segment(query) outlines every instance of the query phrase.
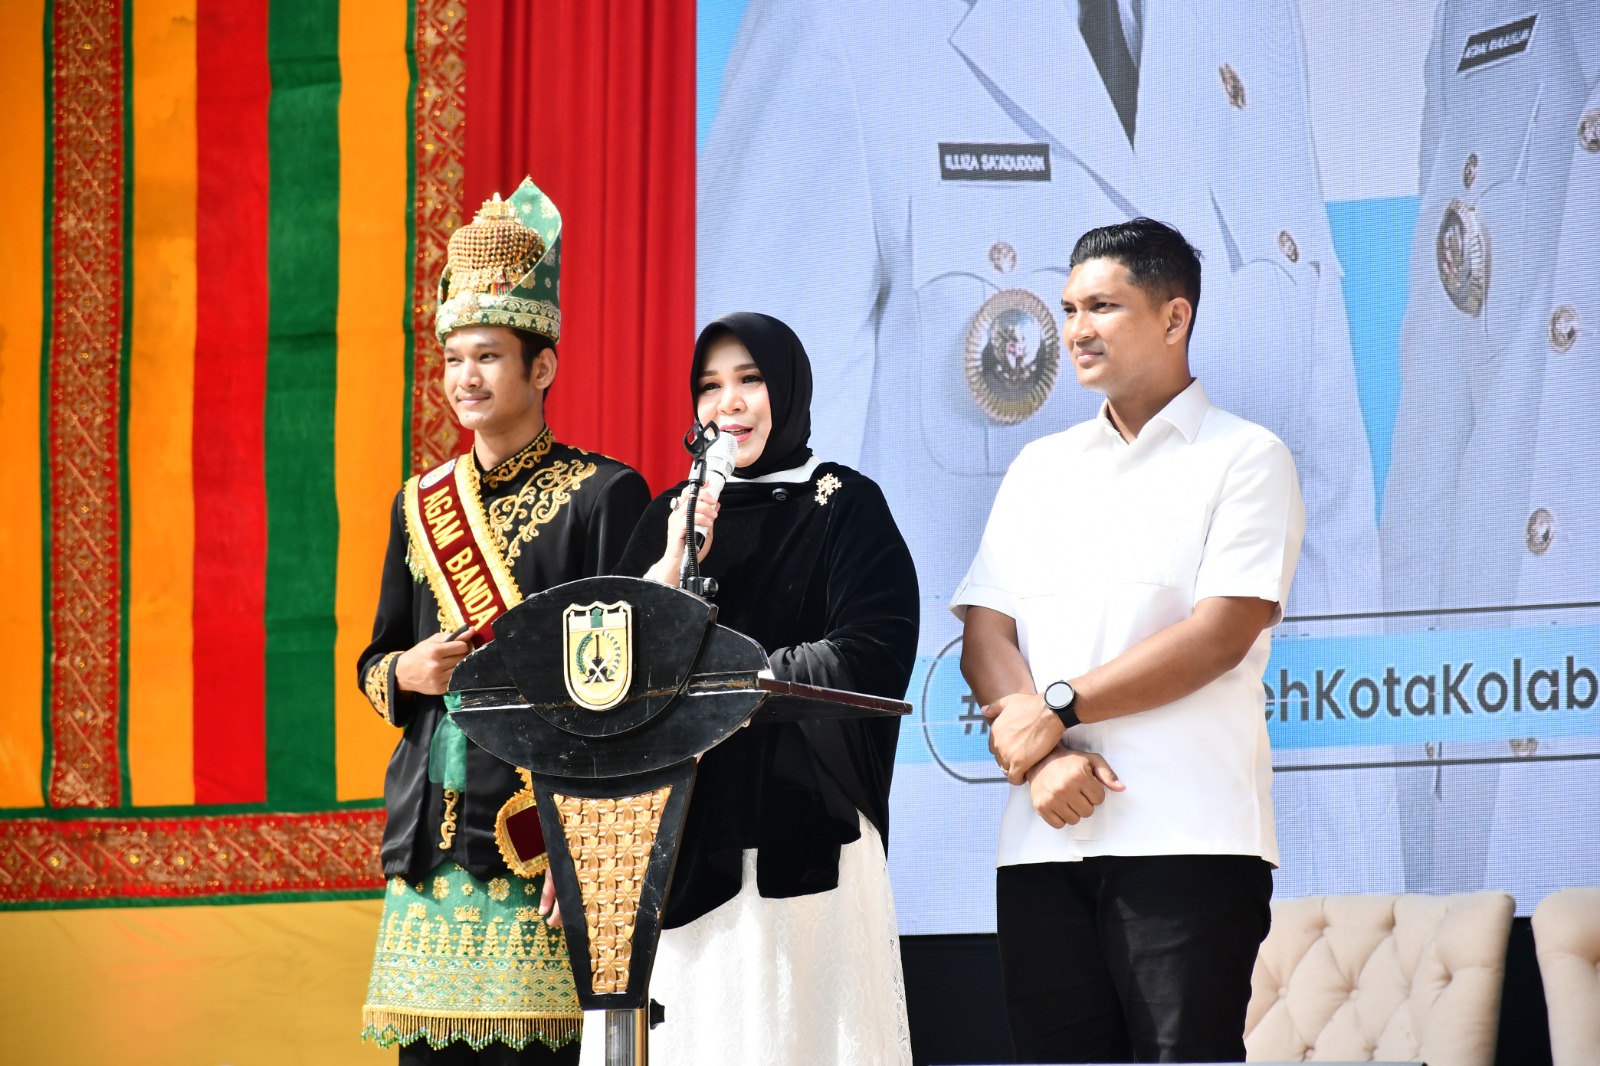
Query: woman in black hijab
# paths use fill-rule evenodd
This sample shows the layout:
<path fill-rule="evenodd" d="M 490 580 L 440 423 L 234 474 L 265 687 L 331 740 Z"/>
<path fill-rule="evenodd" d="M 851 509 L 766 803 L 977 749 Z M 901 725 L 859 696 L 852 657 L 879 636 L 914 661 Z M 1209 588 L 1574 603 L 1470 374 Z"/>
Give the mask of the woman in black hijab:
<path fill-rule="evenodd" d="M 701 761 L 671 892 L 651 994 L 665 1005 L 667 1022 L 652 1033 L 653 1056 L 660 1062 L 911 1062 L 892 903 L 885 864 L 891 780 L 899 721 L 859 719 L 750 726 L 705 755 Z M 810 449 L 811 366 L 799 338 L 784 323 L 767 315 L 735 312 L 707 326 L 697 341 L 689 380 L 698 421 L 714 421 L 740 441 L 735 474 L 715 504 L 697 503 L 697 521 L 707 534 L 700 571 L 717 579 L 718 621 L 759 641 L 777 678 L 901 699 L 909 682 L 917 646 L 918 592 L 912 560 L 876 483 L 847 467 L 817 460 Z M 653 501 L 636 530 L 618 569 L 676 585 L 683 546 L 678 487 Z"/>

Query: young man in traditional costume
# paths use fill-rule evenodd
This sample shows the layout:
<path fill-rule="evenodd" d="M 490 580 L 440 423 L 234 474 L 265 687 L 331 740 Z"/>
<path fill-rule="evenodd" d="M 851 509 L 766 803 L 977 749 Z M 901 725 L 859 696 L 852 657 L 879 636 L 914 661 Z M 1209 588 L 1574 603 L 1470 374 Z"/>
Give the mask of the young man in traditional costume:
<path fill-rule="evenodd" d="M 472 451 L 408 481 L 395 499 L 372 642 L 359 658 L 359 683 L 377 711 L 403 731 L 386 773 L 383 865 L 389 884 L 364 1015 L 364 1038 L 400 1048 L 400 1063 L 576 1063 L 581 1016 L 527 776 L 468 741 L 446 714 L 444 698 L 453 669 L 473 648 L 493 639 L 493 619 L 528 596 L 561 583 L 610 571 L 650 497 L 644 478 L 620 462 L 556 442 L 544 420 L 544 397 L 557 372 L 561 215 L 529 179 L 506 202 L 497 195 L 451 238 L 435 324 L 445 355 L 444 393 L 462 427 L 475 433 Z"/>

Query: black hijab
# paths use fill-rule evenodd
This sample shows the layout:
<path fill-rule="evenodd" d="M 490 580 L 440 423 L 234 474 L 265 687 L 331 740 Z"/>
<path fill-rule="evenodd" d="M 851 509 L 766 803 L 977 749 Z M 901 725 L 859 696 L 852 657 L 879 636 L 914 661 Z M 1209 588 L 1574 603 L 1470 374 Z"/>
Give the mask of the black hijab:
<path fill-rule="evenodd" d="M 761 455 L 751 465 L 734 470 L 737 478 L 748 479 L 802 465 L 812 455 L 808 444 L 811 425 L 809 408 L 812 397 L 812 375 L 809 359 L 799 338 L 785 323 L 768 315 L 751 312 L 732 312 L 707 325 L 697 339 L 691 371 L 691 394 L 697 417 L 700 379 L 710 345 L 723 336 L 731 335 L 746 348 L 762 375 L 768 393 L 772 425 Z"/>

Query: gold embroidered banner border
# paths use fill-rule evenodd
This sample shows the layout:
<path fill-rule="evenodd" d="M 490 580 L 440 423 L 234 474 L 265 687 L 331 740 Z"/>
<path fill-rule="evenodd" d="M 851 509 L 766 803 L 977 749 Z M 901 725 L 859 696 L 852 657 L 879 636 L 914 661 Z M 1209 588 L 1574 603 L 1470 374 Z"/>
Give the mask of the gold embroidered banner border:
<path fill-rule="evenodd" d="M 465 42 L 467 6 L 464 0 L 415 0 L 415 180 L 414 217 L 415 250 L 413 258 L 411 472 L 418 473 L 434 468 L 459 450 L 460 433 L 452 413 L 436 385 L 443 366 L 432 324 L 438 279 L 443 269 L 450 234 L 463 223 L 463 190 L 465 139 Z"/>
<path fill-rule="evenodd" d="M 221 896 L 377 890 L 383 886 L 380 850 L 385 813 L 379 808 L 322 813 L 229 815 L 192 818 L 93 818 L 77 820 L 33 819 L 0 820 L 0 905 L 182 898 L 195 901 Z"/>
<path fill-rule="evenodd" d="M 111 807 L 122 802 L 119 742 L 120 605 L 119 393 L 123 340 L 124 123 L 123 12 L 120 0 L 55 0 L 52 23 L 53 216 L 51 227 L 51 332 L 49 368 L 51 656 L 49 803 L 56 807 Z"/>

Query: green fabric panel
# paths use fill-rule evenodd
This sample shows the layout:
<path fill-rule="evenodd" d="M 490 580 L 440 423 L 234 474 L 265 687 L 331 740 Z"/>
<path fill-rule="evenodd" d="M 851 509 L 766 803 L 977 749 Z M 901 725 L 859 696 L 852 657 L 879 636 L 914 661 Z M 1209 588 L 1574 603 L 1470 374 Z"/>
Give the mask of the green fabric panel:
<path fill-rule="evenodd" d="M 337 0 L 273 0 L 269 14 L 268 51 L 273 90 L 268 113 L 270 205 L 268 228 L 269 327 L 264 436 L 264 464 L 268 525 L 266 584 L 266 723 L 268 807 L 287 811 L 321 808 L 336 799 L 335 734 L 336 571 L 338 534 L 334 454 L 339 246 L 339 5 Z"/>

